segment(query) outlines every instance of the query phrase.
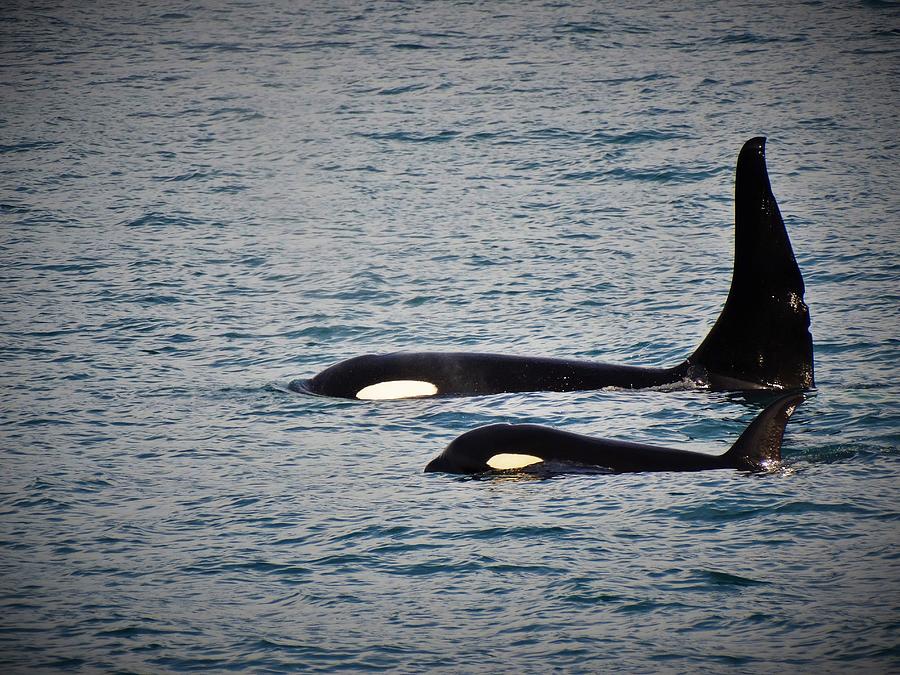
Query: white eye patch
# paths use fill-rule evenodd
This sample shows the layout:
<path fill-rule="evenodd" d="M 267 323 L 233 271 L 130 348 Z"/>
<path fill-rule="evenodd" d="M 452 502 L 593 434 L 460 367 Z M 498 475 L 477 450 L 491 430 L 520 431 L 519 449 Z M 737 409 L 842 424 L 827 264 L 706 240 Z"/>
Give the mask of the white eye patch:
<path fill-rule="evenodd" d="M 521 468 L 538 463 L 543 462 L 543 459 L 532 455 L 508 453 L 503 453 L 492 456 L 487 462 L 487 466 L 497 470 L 508 470 Z"/>
<path fill-rule="evenodd" d="M 429 396 L 435 395 L 438 391 L 437 387 L 429 382 L 413 380 L 396 380 L 382 382 L 365 387 L 356 394 L 356 399 L 367 400 L 387 400 Z"/>

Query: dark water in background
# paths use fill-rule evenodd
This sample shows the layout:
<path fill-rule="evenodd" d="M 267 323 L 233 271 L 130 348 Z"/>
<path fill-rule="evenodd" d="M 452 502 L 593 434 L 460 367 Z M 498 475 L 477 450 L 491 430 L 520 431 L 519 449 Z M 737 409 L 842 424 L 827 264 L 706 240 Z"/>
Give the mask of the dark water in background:
<path fill-rule="evenodd" d="M 794 5 L 645 3 L 626 8 L 567 3 L 266 3 L 255 1 L 205 3 L 5 3 L 0 11 L 0 275 L 0 663 L 6 671 L 358 670 L 707 672 L 899 670 L 898 457 L 898 96 L 900 9 L 889 2 L 812 2 Z M 766 401 L 703 391 L 546 393 L 370 404 L 298 396 L 283 385 L 357 353 L 403 349 L 461 349 L 586 358 L 640 365 L 673 365 L 697 346 L 720 310 L 731 276 L 733 163 L 743 141 L 767 134 L 770 176 L 807 283 L 819 386 L 787 427 L 784 470 L 759 477 L 735 472 L 462 480 L 420 471 L 455 435 L 485 422 L 532 421 L 588 433 L 719 453 Z"/>

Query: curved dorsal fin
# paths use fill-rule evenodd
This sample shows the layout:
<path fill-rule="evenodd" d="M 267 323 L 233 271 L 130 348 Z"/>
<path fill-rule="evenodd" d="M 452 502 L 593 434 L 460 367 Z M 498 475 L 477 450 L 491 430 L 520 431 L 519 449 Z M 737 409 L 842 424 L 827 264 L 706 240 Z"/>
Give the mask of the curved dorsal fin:
<path fill-rule="evenodd" d="M 768 463 L 781 461 L 781 446 L 785 427 L 791 415 L 798 405 L 804 401 L 804 395 L 792 392 L 777 399 L 766 407 L 744 431 L 732 447 L 722 457 L 729 465 L 739 469 L 755 471 L 765 469 Z"/>

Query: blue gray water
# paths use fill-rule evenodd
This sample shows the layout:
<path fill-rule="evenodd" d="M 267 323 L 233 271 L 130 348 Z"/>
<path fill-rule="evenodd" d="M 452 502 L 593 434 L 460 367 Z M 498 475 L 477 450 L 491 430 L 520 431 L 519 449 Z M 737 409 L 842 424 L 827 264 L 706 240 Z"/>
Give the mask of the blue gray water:
<path fill-rule="evenodd" d="M 5 672 L 354 671 L 441 672 L 897 672 L 900 667 L 899 481 L 900 477 L 898 107 L 900 8 L 890 2 L 720 3 L 555 3 L 234 2 L 61 3 L 10 0 L 0 8 L 0 360 L 0 665 Z M 731 281 L 733 166 L 742 142 L 766 134 L 770 175 L 807 284 L 819 385 L 787 426 L 782 470 L 773 472 L 468 478 L 421 473 L 425 464 L 462 431 L 494 421 L 535 421 L 575 431 L 710 452 L 724 451 L 765 402 L 738 394 L 680 391 L 542 393 L 371 403 L 294 395 L 285 384 L 355 354 L 399 350 L 479 350 L 663 366 L 680 363 L 712 326 Z"/>

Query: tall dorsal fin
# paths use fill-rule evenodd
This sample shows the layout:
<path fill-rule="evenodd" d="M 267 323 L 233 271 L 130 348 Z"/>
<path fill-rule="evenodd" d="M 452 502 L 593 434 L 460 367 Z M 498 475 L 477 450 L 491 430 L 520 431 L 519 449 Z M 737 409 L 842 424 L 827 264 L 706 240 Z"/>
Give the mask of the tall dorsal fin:
<path fill-rule="evenodd" d="M 765 161 L 765 138 L 755 137 L 744 144 L 737 162 L 735 193 L 735 251 L 732 283 L 724 308 L 710 332 L 685 365 L 705 368 L 710 384 L 733 388 L 740 383 L 762 387 L 807 388 L 814 385 L 812 338 L 809 331 L 809 310 L 804 301 L 804 284 L 777 204 L 771 189 Z"/>

